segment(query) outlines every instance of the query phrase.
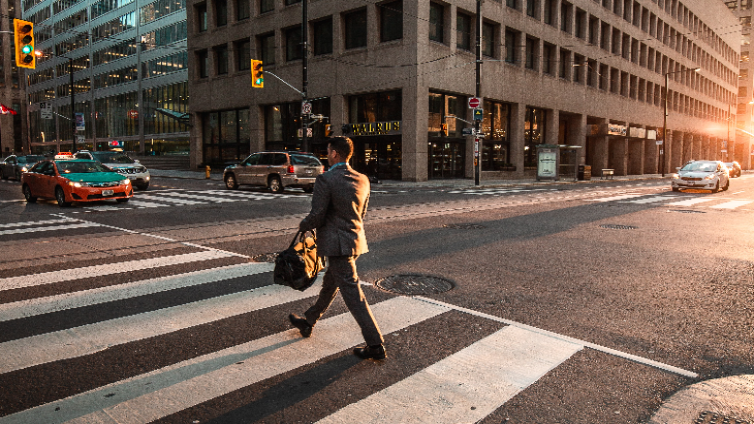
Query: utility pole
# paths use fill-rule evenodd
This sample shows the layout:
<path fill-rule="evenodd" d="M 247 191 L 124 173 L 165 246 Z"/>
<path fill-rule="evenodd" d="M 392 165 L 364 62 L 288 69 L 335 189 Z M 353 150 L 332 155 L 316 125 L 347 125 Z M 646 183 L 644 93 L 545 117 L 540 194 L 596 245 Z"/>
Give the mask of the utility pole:
<path fill-rule="evenodd" d="M 482 12 L 481 8 L 482 0 L 477 0 L 477 6 L 476 15 L 477 19 L 476 26 L 477 33 L 476 40 L 476 88 L 475 95 L 477 98 L 481 98 L 481 75 L 482 53 Z M 476 186 L 480 185 L 481 164 L 482 154 L 482 140 L 479 136 L 480 121 L 474 118 L 475 132 L 474 160 L 475 170 L 475 184 Z M 483 108 L 483 102 L 480 106 Z"/>
<path fill-rule="evenodd" d="M 303 80 L 301 116 L 302 138 L 302 150 L 306 152 L 310 151 L 309 146 L 308 133 L 308 113 L 305 113 L 304 109 L 304 105 L 307 101 L 308 95 L 308 27 L 307 23 L 308 17 L 308 0 L 302 0 L 302 23 L 301 27 L 302 47 L 302 78 Z"/>
<path fill-rule="evenodd" d="M 74 80 L 73 59 L 67 58 L 69 62 L 70 87 L 71 107 L 71 125 L 73 144 L 73 148 L 71 153 L 76 153 L 77 149 L 76 130 L 75 100 L 74 99 Z"/>
<path fill-rule="evenodd" d="M 661 171 L 661 176 L 664 177 L 665 175 L 665 150 L 667 147 L 667 127 L 668 105 L 668 95 L 669 73 L 665 73 L 665 85 L 664 89 L 665 93 L 664 100 L 663 133 L 662 137 L 663 143 L 660 147 L 660 155 L 661 161 L 660 165 Z"/>

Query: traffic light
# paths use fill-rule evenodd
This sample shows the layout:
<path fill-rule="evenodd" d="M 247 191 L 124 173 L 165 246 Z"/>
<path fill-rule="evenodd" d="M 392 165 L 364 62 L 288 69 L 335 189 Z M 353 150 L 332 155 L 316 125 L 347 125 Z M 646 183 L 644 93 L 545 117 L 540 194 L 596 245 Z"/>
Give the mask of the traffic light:
<path fill-rule="evenodd" d="M 252 86 L 256 88 L 263 88 L 264 84 L 264 80 L 263 63 L 261 60 L 257 60 L 251 59 L 252 77 Z"/>
<path fill-rule="evenodd" d="M 16 66 L 24 68 L 35 69 L 35 60 L 33 26 L 33 22 L 18 19 L 14 19 L 15 54 Z"/>
<path fill-rule="evenodd" d="M 330 137 L 332 135 L 332 131 L 331 124 L 326 124 L 325 127 L 325 135 L 326 137 Z"/>
<path fill-rule="evenodd" d="M 447 123 L 442 123 L 442 131 L 443 133 L 447 138 L 448 134 L 448 128 Z"/>

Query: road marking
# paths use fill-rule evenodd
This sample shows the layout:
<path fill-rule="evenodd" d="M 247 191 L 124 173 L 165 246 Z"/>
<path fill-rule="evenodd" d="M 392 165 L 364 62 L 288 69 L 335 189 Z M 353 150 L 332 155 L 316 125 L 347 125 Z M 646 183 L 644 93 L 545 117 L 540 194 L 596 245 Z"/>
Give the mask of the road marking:
<path fill-rule="evenodd" d="M 611 196 L 613 197 L 594 199 L 588 199 L 586 200 L 597 202 L 607 202 L 627 199 L 645 196 L 644 194 L 623 194 L 625 195 Z"/>
<path fill-rule="evenodd" d="M 450 424 L 479 422 L 524 389 L 581 350 L 583 346 L 511 326 L 508 326 L 456 353 L 377 393 L 341 409 L 316 423 L 319 424 L 384 423 L 419 423 Z"/>
<path fill-rule="evenodd" d="M 140 199 L 144 199 L 152 201 L 162 202 L 175 203 L 181 205 L 191 205 L 206 204 L 206 202 L 201 202 L 179 199 L 171 198 L 167 197 L 159 197 L 152 195 L 139 195 L 138 198 Z M 160 193 L 161 196 L 167 193 Z"/>
<path fill-rule="evenodd" d="M 20 234 L 36 232 L 52 231 L 56 231 L 72 229 L 78 228 L 93 227 L 99 226 L 100 225 L 95 223 L 89 222 L 84 222 L 82 223 L 78 223 L 65 225 L 55 226 L 48 226 L 29 228 L 8 230 L 4 230 L 0 231 L 0 235 Z"/>
<path fill-rule="evenodd" d="M 132 206 L 135 206 L 139 208 L 144 208 L 165 207 L 172 206 L 174 205 L 170 205 L 152 202 L 145 202 L 138 200 L 133 200 L 133 199 L 128 203 Z"/>
<path fill-rule="evenodd" d="M 128 261 L 47 272 L 36 274 L 4 278 L 0 279 L 0 292 L 13 289 L 49 284 L 94 277 L 102 277 L 113 274 L 180 264 L 232 257 L 232 256 L 224 252 L 215 250 L 210 250 L 179 255 Z"/>
<path fill-rule="evenodd" d="M 21 227 L 28 226 L 43 225 L 65 223 L 69 223 L 73 221 L 70 219 L 56 219 L 52 220 L 29 221 L 1 224 L 5 228 Z"/>
<path fill-rule="evenodd" d="M 186 194 L 186 192 L 182 193 L 177 193 L 165 192 L 160 195 L 169 196 L 176 196 L 182 198 L 190 199 L 205 200 L 215 202 L 237 202 L 237 199 L 229 199 L 216 197 L 202 196 L 198 195 Z M 170 199 L 166 199 L 167 201 L 172 200 Z"/>
<path fill-rule="evenodd" d="M 208 190 L 204 193 L 209 193 L 222 196 L 241 197 L 256 200 L 264 200 L 277 198 L 284 197 L 288 197 L 280 194 L 266 193 L 238 192 L 232 192 L 225 190 Z"/>
<path fill-rule="evenodd" d="M 621 203 L 623 203 L 644 204 L 655 203 L 675 198 L 676 196 L 663 195 L 659 196 L 652 196 L 647 198 L 627 201 Z"/>
<path fill-rule="evenodd" d="M 319 321 L 315 337 L 303 339 L 296 328 L 179 363 L 148 373 L 92 390 L 88 392 L 0 418 L 0 424 L 18 424 L 36 422 L 105 423 L 135 424 L 151 422 L 172 414 L 314 362 L 363 343 L 361 332 L 349 312 Z M 385 335 L 430 319 L 448 311 L 445 307 L 433 305 L 406 297 L 397 297 L 375 304 L 371 308 Z M 281 287 L 288 297 L 298 292 Z M 113 392 L 115 396 L 104 396 Z"/>
<path fill-rule="evenodd" d="M 715 200 L 717 200 L 713 198 L 696 198 L 692 199 L 669 203 L 669 205 L 680 206 L 690 206 Z"/>
<path fill-rule="evenodd" d="M 158 293 L 176 289 L 197 286 L 204 284 L 254 275 L 260 273 L 273 271 L 275 265 L 271 263 L 246 263 L 192 272 L 104 287 L 73 293 L 68 293 L 41 298 L 29 299 L 10 303 L 0 304 L 0 322 L 8 321 L 110 302 Z"/>
<path fill-rule="evenodd" d="M 754 201 L 729 201 L 724 203 L 712 206 L 710 206 L 710 208 L 719 209 L 734 209 L 747 204 L 754 202 Z"/>
<path fill-rule="evenodd" d="M 46 363 L 93 354 L 114 346 L 158 336 L 187 328 L 310 297 L 317 295 L 321 286 L 321 275 L 317 283 L 302 293 L 283 286 L 271 285 L 243 292 L 229 294 L 186 304 L 81 326 L 74 328 L 0 343 L 0 349 L 3 353 L 3 360 L 0 364 L 0 373 L 10 372 Z"/>

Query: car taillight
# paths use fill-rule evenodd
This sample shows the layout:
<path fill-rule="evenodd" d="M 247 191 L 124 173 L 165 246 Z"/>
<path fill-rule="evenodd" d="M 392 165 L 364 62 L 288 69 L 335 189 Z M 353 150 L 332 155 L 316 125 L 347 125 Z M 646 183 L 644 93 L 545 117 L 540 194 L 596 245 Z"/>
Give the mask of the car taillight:
<path fill-rule="evenodd" d="M 294 167 L 295 166 L 290 165 L 289 167 L 288 165 L 287 172 L 289 173 L 293 173 L 295 172 Z"/>
<path fill-rule="evenodd" d="M 324 173 L 325 171 L 325 166 L 322 166 L 321 169 L 321 171 L 319 172 Z"/>

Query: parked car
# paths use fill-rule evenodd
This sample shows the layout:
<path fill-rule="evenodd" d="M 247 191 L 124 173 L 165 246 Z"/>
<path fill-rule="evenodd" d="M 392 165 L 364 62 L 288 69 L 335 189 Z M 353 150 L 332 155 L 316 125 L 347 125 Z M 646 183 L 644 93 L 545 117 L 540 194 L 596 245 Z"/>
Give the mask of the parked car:
<path fill-rule="evenodd" d="M 312 154 L 300 152 L 274 151 L 265 151 L 252 154 L 239 164 L 226 167 L 223 174 L 224 183 L 228 189 L 236 189 L 240 185 L 247 185 L 267 187 L 271 191 L 277 193 L 289 187 L 300 187 L 306 192 L 312 192 L 314 185 L 317 176 L 324 172 L 324 168 L 321 162 Z"/>
<path fill-rule="evenodd" d="M 715 192 L 721 190 L 728 190 L 729 186 L 729 175 L 728 170 L 724 164 L 720 161 L 694 161 L 688 163 L 679 169 L 678 173 L 672 175 L 671 182 L 672 190 L 675 191 L 686 188 L 692 188 L 708 190 Z"/>
<path fill-rule="evenodd" d="M 98 161 L 114 171 L 128 177 L 132 182 L 135 187 L 141 190 L 146 190 L 149 186 L 151 177 L 148 169 L 137 160 L 133 159 L 123 152 L 109 151 L 93 151 L 81 150 L 76 153 L 75 157 L 81 159 L 89 159 Z"/>
<path fill-rule="evenodd" d="M 736 161 L 731 161 L 733 162 L 725 162 L 725 166 L 728 168 L 730 177 L 740 177 L 742 172 L 740 164 Z"/>
<path fill-rule="evenodd" d="M 128 201 L 133 195 L 133 189 L 129 179 L 118 173 L 114 172 L 95 160 L 68 159 L 66 160 L 45 160 L 37 163 L 27 172 L 22 174 L 21 182 L 23 195 L 30 204 L 40 198 L 55 199 L 61 207 L 70 206 L 72 202 L 89 202 L 113 199 L 120 203 Z"/>
<path fill-rule="evenodd" d="M 34 164 L 44 159 L 44 157 L 40 155 L 11 155 L 4 159 L 0 164 L 0 178 L 5 179 L 12 178 L 20 181 L 22 172 L 27 172 Z"/>

